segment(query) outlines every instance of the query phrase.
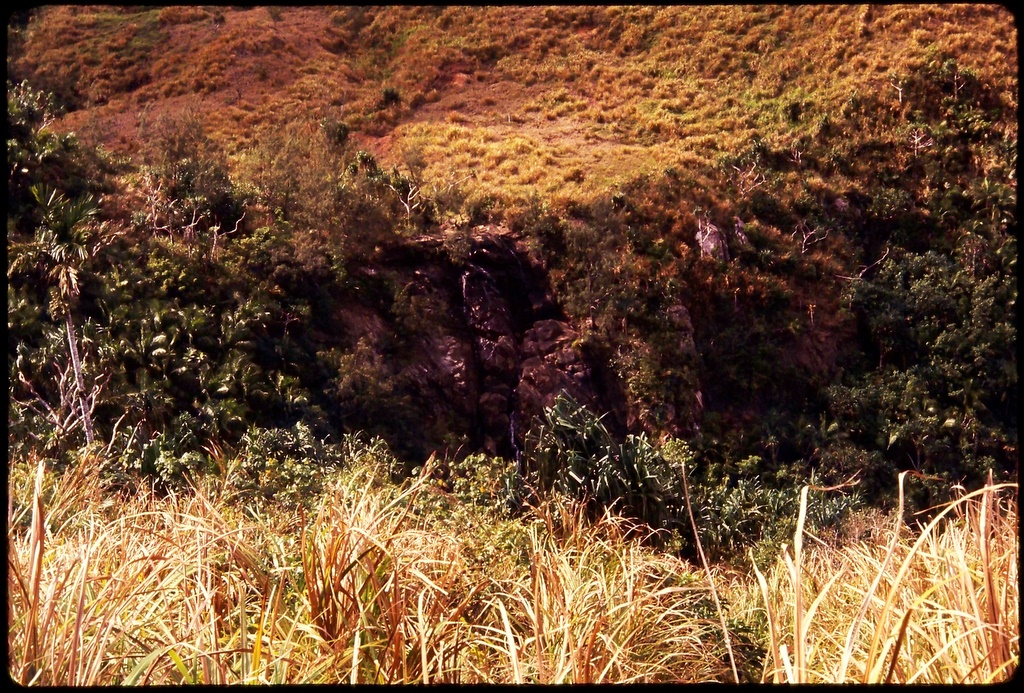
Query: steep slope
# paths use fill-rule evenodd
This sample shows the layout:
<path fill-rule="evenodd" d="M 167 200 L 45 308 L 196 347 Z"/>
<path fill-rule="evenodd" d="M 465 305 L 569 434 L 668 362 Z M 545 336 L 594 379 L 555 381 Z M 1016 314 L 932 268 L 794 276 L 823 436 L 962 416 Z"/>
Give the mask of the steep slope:
<path fill-rule="evenodd" d="M 500 195 L 553 194 L 569 198 L 597 194 L 644 171 L 699 169 L 723 155 L 738 153 L 752 137 L 795 139 L 823 114 L 836 114 L 854 94 L 885 93 L 894 106 L 900 97 L 892 75 L 917 71 L 930 55 L 970 56 L 971 67 L 998 90 L 1013 90 L 1016 68 L 1014 17 L 998 5 L 810 6 L 555 7 L 407 7 L 145 8 L 72 6 L 48 6 L 27 26 L 25 46 L 8 69 L 57 94 L 72 110 L 62 125 L 120 152 L 138 151 L 145 120 L 186 107 L 195 109 L 216 141 L 235 156 L 252 142 L 261 125 L 278 128 L 297 119 L 344 121 L 355 142 L 387 164 L 421 166 L 424 180 L 439 181 L 474 174 L 480 191 Z"/>
<path fill-rule="evenodd" d="M 814 470 L 837 481 L 859 473 L 872 493 L 884 494 L 896 468 L 934 476 L 936 492 L 993 468 L 1009 474 L 1016 456 L 1015 262 L 1018 33 L 1011 13 L 996 5 L 577 7 L 131 7 L 54 5 L 13 16 L 8 63 L 13 120 L 10 239 L 10 354 L 19 442 L 59 448 L 76 429 L 69 424 L 52 434 L 41 403 L 63 405 L 52 268 L 33 254 L 44 213 L 36 182 L 97 195 L 107 242 L 82 263 L 81 295 L 74 298 L 95 377 L 101 435 L 122 437 L 128 459 L 151 459 L 158 445 L 202 457 L 205 444 L 242 445 L 252 430 L 310 426 L 322 437 L 360 430 L 384 436 L 411 466 L 432 453 L 518 455 L 539 411 L 563 389 L 598 410 L 615 433 L 687 438 L 701 454 L 701 474 L 730 486 L 751 475 L 784 486 Z M 69 131 L 103 155 L 93 160 L 58 134 Z"/>

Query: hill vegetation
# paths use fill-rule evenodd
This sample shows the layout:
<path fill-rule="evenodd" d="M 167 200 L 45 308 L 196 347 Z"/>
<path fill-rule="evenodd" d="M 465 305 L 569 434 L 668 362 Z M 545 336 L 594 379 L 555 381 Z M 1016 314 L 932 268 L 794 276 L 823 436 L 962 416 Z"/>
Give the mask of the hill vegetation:
<path fill-rule="evenodd" d="M 386 681 L 1002 680 L 1019 659 L 1016 532 L 1017 417 L 1016 312 L 1017 25 L 1000 5 L 669 7 L 209 7 L 47 6 L 13 14 L 8 23 L 9 596 L 13 677 L 23 683 Z"/>

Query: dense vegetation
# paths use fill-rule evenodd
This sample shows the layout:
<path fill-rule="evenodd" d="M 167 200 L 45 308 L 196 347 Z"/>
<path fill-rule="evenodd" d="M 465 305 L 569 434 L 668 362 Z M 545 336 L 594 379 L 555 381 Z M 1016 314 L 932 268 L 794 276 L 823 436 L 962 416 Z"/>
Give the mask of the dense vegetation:
<path fill-rule="evenodd" d="M 557 538 L 546 502 L 615 527 L 611 553 L 635 546 L 654 562 L 707 557 L 725 566 L 772 561 L 780 545 L 807 529 L 842 544 L 869 537 L 872 512 L 932 510 L 985 486 L 1017 479 L 1016 278 L 1017 65 L 1010 19 L 997 8 L 44 8 L 14 15 L 8 25 L 8 456 L 22 488 L 11 496 L 27 509 L 34 501 L 26 481 L 40 459 L 58 474 L 93 474 L 105 494 L 147 494 L 153 488 L 173 504 L 196 489 L 220 488 L 228 508 L 262 508 L 268 522 L 291 522 L 289 512 L 331 512 L 323 502 L 365 471 L 381 495 L 351 511 L 390 516 L 392 493 L 417 517 L 415 528 L 440 530 L 441 517 L 463 529 L 460 547 L 435 547 L 416 560 L 446 561 L 447 550 L 475 553 L 481 564 L 544 554 L 531 588 L 513 579 L 478 603 L 472 569 L 431 578 L 415 560 L 407 569 L 425 584 L 444 578 L 428 607 L 442 609 L 454 625 L 465 607 L 499 612 L 514 653 L 505 597 L 551 585 L 561 554 L 546 555 L 548 538 L 520 534 L 540 517 Z M 481 414 L 418 376 L 424 352 L 467 329 L 455 307 L 486 233 L 507 238 L 551 314 L 573 328 L 571 344 L 595 373 L 602 411 L 555 392 L 541 415 L 522 422 L 510 411 L 508 448 L 485 448 Z M 533 680 L 725 679 L 738 646 L 746 678 L 760 679 L 766 650 L 779 655 L 760 624 L 734 626 L 737 642 L 715 640 L 723 633 L 708 599 L 681 608 L 680 619 L 699 613 L 691 659 L 648 670 L 610 649 L 601 674 L 564 659 L 543 661 L 539 631 Z M 312 562 L 330 554 L 325 533 L 302 544 L 306 585 L 294 587 L 315 605 Z M 646 571 L 656 605 L 664 589 L 686 591 L 683 569 L 663 566 Z M 433 675 L 423 658 L 421 673 L 377 660 L 376 679 L 426 680 Z M 509 673 L 479 670 L 464 680 L 519 680 L 514 654 Z M 799 489 L 806 484 L 842 487 L 802 506 Z M 312 618 L 325 641 L 342 637 L 322 613 Z M 355 659 L 344 664 L 358 680 L 374 679 Z M 635 645 L 639 653 L 658 644 L 656 629 Z M 503 529 L 488 539 L 472 528 L 497 523 Z M 295 534 L 267 529 L 253 544 Z M 431 603 L 440 594 L 462 595 L 466 601 Z M 608 519 L 609 508 L 640 524 Z M 324 678 L 311 663 L 301 678 Z"/>

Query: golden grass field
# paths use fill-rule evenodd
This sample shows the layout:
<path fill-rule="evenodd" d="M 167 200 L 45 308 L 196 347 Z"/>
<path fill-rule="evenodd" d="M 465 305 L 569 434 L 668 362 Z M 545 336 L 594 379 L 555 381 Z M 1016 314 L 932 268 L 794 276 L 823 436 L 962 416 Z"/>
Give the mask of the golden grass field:
<path fill-rule="evenodd" d="M 146 127 L 164 113 L 195 109 L 213 137 L 236 161 L 258 142 L 258 134 L 298 121 L 339 120 L 352 127 L 352 145 L 373 153 L 383 164 L 416 169 L 424 181 L 433 183 L 475 175 L 473 195 L 515 199 L 537 193 L 563 200 L 590 198 L 646 172 L 695 169 L 742 149 L 754 133 L 769 142 L 811 132 L 820 113 L 836 113 L 857 93 L 887 93 L 898 103 L 891 75 L 912 72 L 937 54 L 968 55 L 980 76 L 1010 90 L 1017 70 L 1014 18 L 1000 5 L 728 5 L 649 7 L 396 6 L 367 16 L 358 8 L 294 7 L 125 9 L 69 6 L 48 8 L 23 59 L 59 84 L 82 84 L 86 106 L 67 115 L 60 125 L 116 151 L 131 152 L 145 146 Z M 382 107 L 381 95 L 386 87 L 396 91 L 399 101 Z M 796 126 L 788 115 L 794 106 L 805 113 Z"/>
<path fill-rule="evenodd" d="M 813 497 L 805 489 L 798 532 L 774 563 L 744 570 L 697 566 L 647 547 L 612 514 L 590 522 L 577 504 L 553 498 L 514 520 L 446 498 L 444 514 L 430 511 L 445 494 L 426 474 L 399 487 L 384 480 L 370 457 L 333 479 L 311 516 L 276 504 L 239 506 L 229 494 L 231 474 L 188 492 L 159 496 L 146 489 L 119 497 L 99 491 L 97 458 L 84 458 L 75 473 L 58 476 L 27 463 L 12 468 L 8 524 L 9 654 L 12 679 L 30 685 L 381 683 L 797 682 L 987 683 L 1009 679 L 1019 660 L 1019 551 L 1016 485 L 987 486 L 948 505 L 923 528 L 892 518 L 874 519 L 858 541 L 836 544 L 803 533 L 803 512 Z"/>

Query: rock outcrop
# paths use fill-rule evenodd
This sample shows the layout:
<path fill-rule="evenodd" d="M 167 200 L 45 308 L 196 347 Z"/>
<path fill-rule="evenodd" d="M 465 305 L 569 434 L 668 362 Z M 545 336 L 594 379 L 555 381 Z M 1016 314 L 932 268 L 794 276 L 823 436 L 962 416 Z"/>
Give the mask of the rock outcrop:
<path fill-rule="evenodd" d="M 388 385 L 378 389 L 394 399 L 393 421 L 362 422 L 386 438 L 399 420 L 411 422 L 405 431 L 391 436 L 404 441 L 401 452 L 412 457 L 424 457 L 433 451 L 453 453 L 452 444 L 510 458 L 517 457 L 537 416 L 563 391 L 603 415 L 614 429 L 625 430 L 628 407 L 608 363 L 584 345 L 581 335 L 553 301 L 544 267 L 511 235 L 495 227 L 480 227 L 453 243 L 435 237 L 407 240 L 381 252 L 369 266 L 363 265 L 358 305 L 342 306 L 335 318 L 341 344 L 349 345 L 364 341 L 388 353 L 383 371 L 372 376 Z M 351 402 L 345 410 L 358 412 L 359 402 Z"/>
<path fill-rule="evenodd" d="M 504 236 L 492 233 L 478 236 L 466 259 L 460 280 L 466 323 L 471 332 L 480 382 L 478 425 L 483 449 L 490 454 L 513 454 L 520 449 L 526 425 L 563 391 L 591 406 L 595 405 L 589 367 L 575 343 L 578 335 L 559 312 L 539 277 L 517 252 L 511 240 Z"/>

